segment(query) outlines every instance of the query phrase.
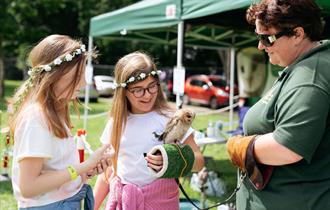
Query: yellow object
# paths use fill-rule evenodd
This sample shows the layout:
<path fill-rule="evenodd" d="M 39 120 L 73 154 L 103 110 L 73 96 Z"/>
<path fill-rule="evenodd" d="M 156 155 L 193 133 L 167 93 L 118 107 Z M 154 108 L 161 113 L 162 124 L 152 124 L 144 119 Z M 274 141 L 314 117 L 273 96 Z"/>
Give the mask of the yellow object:
<path fill-rule="evenodd" d="M 74 167 L 70 165 L 67 167 L 67 169 L 70 175 L 71 180 L 75 180 L 78 176 L 78 174 Z"/>

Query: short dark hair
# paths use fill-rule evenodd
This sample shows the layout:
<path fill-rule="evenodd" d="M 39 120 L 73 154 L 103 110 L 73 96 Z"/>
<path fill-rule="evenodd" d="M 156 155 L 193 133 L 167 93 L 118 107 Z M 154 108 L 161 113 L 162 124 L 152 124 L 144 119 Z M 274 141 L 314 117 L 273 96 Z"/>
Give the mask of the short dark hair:
<path fill-rule="evenodd" d="M 263 0 L 258 4 L 252 4 L 248 9 L 246 13 L 246 18 L 249 24 L 255 25 L 255 21 L 258 19 L 264 27 L 268 28 L 273 27 L 281 31 L 286 30 L 294 29 L 296 27 L 302 27 L 307 35 L 311 41 L 317 41 L 321 39 L 322 33 L 324 28 L 324 24 L 323 20 L 321 16 L 321 11 L 320 7 L 316 4 L 314 0 Z"/>

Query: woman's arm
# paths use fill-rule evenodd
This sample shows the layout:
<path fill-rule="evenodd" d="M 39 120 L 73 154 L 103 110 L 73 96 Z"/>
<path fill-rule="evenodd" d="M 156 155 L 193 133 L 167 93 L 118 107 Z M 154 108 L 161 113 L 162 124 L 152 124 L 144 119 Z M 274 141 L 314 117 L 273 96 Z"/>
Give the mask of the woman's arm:
<path fill-rule="evenodd" d="M 188 144 L 190 146 L 194 153 L 195 159 L 192 169 L 193 172 L 200 171 L 204 166 L 204 158 L 199 148 L 195 142 L 193 134 L 192 134 L 185 140 L 184 144 Z"/>
<path fill-rule="evenodd" d="M 257 140 L 255 141 L 254 150 L 254 154 L 256 161 L 263 164 L 272 165 L 285 165 L 293 163 L 300 161 L 303 157 L 284 146 L 278 143 L 273 137 L 273 133 L 269 133 L 264 135 L 258 136 Z"/>

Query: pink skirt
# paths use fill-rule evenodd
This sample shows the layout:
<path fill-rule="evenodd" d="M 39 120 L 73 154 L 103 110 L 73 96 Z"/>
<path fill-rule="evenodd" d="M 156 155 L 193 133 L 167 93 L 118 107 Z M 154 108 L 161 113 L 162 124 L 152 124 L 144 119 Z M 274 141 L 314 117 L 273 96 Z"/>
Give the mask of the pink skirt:
<path fill-rule="evenodd" d="M 174 179 L 159 179 L 155 181 L 148 185 L 141 187 L 131 184 L 122 184 L 119 177 L 115 177 L 110 184 L 110 191 L 109 196 L 106 207 L 106 210 L 170 210 L 179 210 L 179 195 L 178 186 Z"/>

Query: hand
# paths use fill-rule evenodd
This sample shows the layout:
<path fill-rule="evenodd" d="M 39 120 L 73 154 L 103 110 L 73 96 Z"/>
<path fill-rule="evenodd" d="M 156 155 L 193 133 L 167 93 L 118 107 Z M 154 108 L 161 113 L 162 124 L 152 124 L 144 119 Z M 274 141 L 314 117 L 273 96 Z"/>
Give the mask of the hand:
<path fill-rule="evenodd" d="M 112 162 L 110 158 L 106 158 L 108 159 L 101 159 L 97 165 L 96 167 L 95 167 L 91 170 L 86 173 L 88 178 L 90 178 L 94 176 L 102 173 L 106 171 L 108 167 L 110 167 L 112 164 Z"/>
<path fill-rule="evenodd" d="M 148 167 L 149 167 L 156 171 L 157 172 L 161 170 L 163 166 L 163 158 L 160 152 L 159 152 L 155 154 L 153 154 L 147 153 L 147 157 L 146 155 L 145 159 L 147 162 Z"/>
<path fill-rule="evenodd" d="M 84 162 L 87 173 L 87 174 L 92 175 L 98 174 L 101 173 L 106 170 L 106 168 L 110 166 L 111 164 L 111 157 L 113 157 L 115 152 L 114 153 L 114 149 L 108 144 L 106 144 L 97 149 L 95 152 L 90 155 L 88 159 Z"/>

